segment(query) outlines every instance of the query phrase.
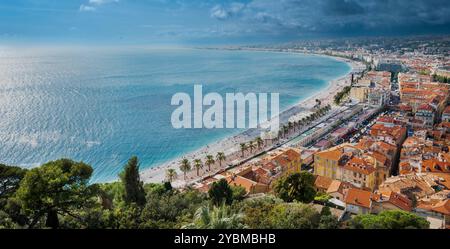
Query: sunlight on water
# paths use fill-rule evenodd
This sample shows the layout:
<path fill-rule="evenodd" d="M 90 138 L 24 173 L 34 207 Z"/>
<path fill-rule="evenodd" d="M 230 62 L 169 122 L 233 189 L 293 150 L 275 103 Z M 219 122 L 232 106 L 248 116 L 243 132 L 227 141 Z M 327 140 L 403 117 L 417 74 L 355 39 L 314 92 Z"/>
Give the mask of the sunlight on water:
<path fill-rule="evenodd" d="M 171 127 L 170 120 L 171 113 L 176 107 L 170 106 L 171 96 L 177 92 L 192 92 L 193 84 L 203 84 L 205 92 L 280 92 L 280 107 L 285 108 L 324 88 L 329 80 L 342 76 L 350 70 L 348 65 L 329 58 L 296 54 L 178 49 L 169 50 L 133 49 L 109 50 L 10 50 L 2 48 L 0 54 L 0 162 L 9 164 L 32 167 L 50 160 L 67 157 L 90 163 L 95 169 L 93 181 L 104 181 L 114 179 L 127 159 L 132 155 L 140 156 L 142 168 L 151 167 L 198 148 L 237 131 L 224 129 L 212 130 L 201 129 L 176 130 Z"/>

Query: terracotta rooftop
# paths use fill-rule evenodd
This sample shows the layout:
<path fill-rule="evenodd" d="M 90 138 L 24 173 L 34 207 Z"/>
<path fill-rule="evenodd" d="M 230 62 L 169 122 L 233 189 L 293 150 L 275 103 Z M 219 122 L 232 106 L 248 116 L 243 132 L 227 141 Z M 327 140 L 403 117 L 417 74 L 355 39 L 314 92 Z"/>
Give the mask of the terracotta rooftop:
<path fill-rule="evenodd" d="M 322 189 L 323 189 L 327 190 L 332 182 L 333 181 L 332 179 L 327 177 L 317 175 L 314 184 L 317 188 Z"/>
<path fill-rule="evenodd" d="M 424 202 L 420 203 L 417 207 L 418 208 L 430 211 L 432 211 L 446 215 L 450 215 L 450 199 L 446 199 L 446 200 L 441 201 L 433 205 L 433 204 L 428 202 Z"/>
<path fill-rule="evenodd" d="M 447 200 L 442 201 L 435 205 L 434 206 L 432 209 L 433 211 L 446 215 L 450 215 L 450 199 L 445 199 Z"/>
<path fill-rule="evenodd" d="M 388 201 L 389 202 L 394 205 L 403 210 L 407 211 L 411 211 L 413 206 L 412 201 L 410 200 L 405 196 L 395 192 L 391 192 L 388 198 L 389 198 Z"/>
<path fill-rule="evenodd" d="M 357 157 L 354 157 L 348 161 L 344 167 L 344 169 L 349 170 L 366 175 L 368 175 L 374 172 L 376 169 L 370 164 L 365 160 L 361 158 Z"/>
<path fill-rule="evenodd" d="M 345 203 L 348 204 L 360 206 L 366 208 L 371 208 L 371 202 L 372 194 L 371 192 L 355 188 L 350 188 L 347 193 L 344 200 Z"/>
<path fill-rule="evenodd" d="M 316 153 L 316 155 L 320 156 L 321 157 L 329 160 L 338 161 L 341 157 L 343 154 L 341 150 L 341 149 L 334 147 L 334 148 L 327 150 Z"/>
<path fill-rule="evenodd" d="M 333 180 L 329 186 L 327 190 L 327 193 L 331 193 L 338 192 L 340 188 L 342 182 L 337 180 Z"/>
<path fill-rule="evenodd" d="M 442 162 L 435 158 L 431 158 L 433 159 L 425 160 L 422 163 L 422 171 L 425 172 L 431 172 L 438 173 L 436 172 L 443 173 L 450 173 L 450 162 Z"/>

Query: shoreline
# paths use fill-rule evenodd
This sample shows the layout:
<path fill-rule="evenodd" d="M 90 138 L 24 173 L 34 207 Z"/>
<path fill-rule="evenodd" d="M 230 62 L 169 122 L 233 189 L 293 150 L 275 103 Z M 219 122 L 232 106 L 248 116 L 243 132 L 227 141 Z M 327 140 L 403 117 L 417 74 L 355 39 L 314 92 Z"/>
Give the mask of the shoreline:
<path fill-rule="evenodd" d="M 145 183 L 160 183 L 164 181 L 167 169 L 175 169 L 178 174 L 177 179 L 172 183 L 174 187 L 180 187 L 189 183 L 195 182 L 226 167 L 217 167 L 209 172 L 204 172 L 199 176 L 191 176 L 185 182 L 182 178 L 182 174 L 179 169 L 179 161 L 185 158 L 191 161 L 195 158 L 204 159 L 208 153 L 215 156 L 218 151 L 224 152 L 228 159 L 229 155 L 233 156 L 239 149 L 238 147 L 240 143 L 245 143 L 257 137 L 260 133 L 258 129 L 248 129 L 235 135 L 227 136 L 226 137 L 210 143 L 196 150 L 150 168 L 145 169 L 140 172 L 141 180 Z M 307 98 L 299 101 L 280 112 L 280 125 L 287 122 L 290 116 L 303 112 L 308 111 L 316 104 L 315 99 L 320 99 L 323 105 L 332 104 L 335 93 L 343 89 L 345 86 L 350 85 L 350 78 L 351 74 L 356 74 L 365 69 L 365 66 L 359 62 L 350 59 L 320 54 L 296 52 L 287 52 L 292 53 L 328 57 L 338 61 L 345 62 L 350 66 L 350 70 L 344 75 L 329 81 L 326 87 Z M 226 166 L 225 162 L 222 166 Z"/>

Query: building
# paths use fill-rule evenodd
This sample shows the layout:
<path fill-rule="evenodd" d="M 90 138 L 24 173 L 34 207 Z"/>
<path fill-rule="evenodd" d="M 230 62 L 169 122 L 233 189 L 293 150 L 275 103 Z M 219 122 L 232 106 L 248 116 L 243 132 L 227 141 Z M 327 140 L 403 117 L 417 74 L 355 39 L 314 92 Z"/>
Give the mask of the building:
<path fill-rule="evenodd" d="M 442 120 L 442 122 L 450 122 L 450 105 L 446 107 L 443 113 L 441 118 Z"/>
<path fill-rule="evenodd" d="M 440 182 L 440 177 L 434 176 L 431 174 L 409 174 L 407 175 L 395 176 L 388 178 L 385 182 L 380 185 L 378 189 L 381 193 L 394 192 L 402 194 L 407 197 L 411 200 L 419 200 L 425 197 L 433 195 L 440 186 L 443 187 Z"/>
<path fill-rule="evenodd" d="M 435 111 L 431 105 L 427 104 L 421 104 L 417 109 L 415 114 L 415 118 L 419 120 L 422 120 L 425 127 L 428 128 L 432 128 L 434 124 L 435 120 Z"/>
<path fill-rule="evenodd" d="M 314 184 L 316 188 L 316 191 L 326 193 L 331 184 L 333 180 L 330 178 L 322 176 L 316 176 L 316 178 Z"/>
<path fill-rule="evenodd" d="M 353 85 L 350 91 L 350 98 L 353 99 L 357 100 L 358 102 L 363 103 L 367 102 L 370 90 L 368 86 L 362 85 Z"/>
<path fill-rule="evenodd" d="M 385 71 L 398 73 L 404 71 L 404 67 L 400 60 L 379 58 L 374 60 L 374 65 L 377 71 Z"/>
<path fill-rule="evenodd" d="M 362 188 L 367 188 L 373 190 L 376 188 L 375 182 L 375 175 L 376 169 L 373 164 L 366 160 L 362 158 L 358 157 L 353 157 L 343 166 L 343 181 L 350 183 L 357 187 Z"/>
<path fill-rule="evenodd" d="M 430 223 L 435 220 L 436 226 L 430 228 L 443 229 L 450 229 L 450 199 L 447 198 L 443 200 L 433 204 L 429 203 L 421 203 L 414 209 L 415 213 L 426 218 Z"/>
<path fill-rule="evenodd" d="M 374 198 L 373 193 L 369 191 L 359 189 L 355 188 L 350 188 L 347 192 L 347 193 L 344 199 L 344 202 L 346 205 L 345 211 L 355 214 L 367 214 L 371 212 L 372 208 L 372 198 Z"/>
<path fill-rule="evenodd" d="M 341 201 L 345 199 L 344 198 L 349 188 L 354 188 L 354 186 L 353 185 L 348 183 L 336 180 L 332 180 L 331 184 L 330 184 L 328 189 L 327 189 L 326 193 L 331 196 L 331 197 Z"/>
<path fill-rule="evenodd" d="M 268 153 L 268 155 L 261 160 L 261 163 L 264 164 L 270 163 L 276 166 L 281 167 L 281 171 L 283 175 L 288 175 L 293 173 L 297 173 L 301 171 L 302 162 L 300 149 L 294 148 L 282 148 Z"/>
<path fill-rule="evenodd" d="M 376 89 L 370 89 L 370 91 L 368 95 L 368 104 L 374 107 L 380 107 L 384 106 L 388 103 L 390 94 L 389 96 L 390 91 L 389 90 L 378 88 L 374 88 Z"/>
<path fill-rule="evenodd" d="M 373 203 L 373 207 L 372 212 L 377 213 L 387 210 L 401 210 L 411 212 L 413 208 L 413 202 L 407 197 L 399 193 L 391 191 L 387 191 L 389 192 L 380 193 L 379 196 L 378 200 Z"/>
<path fill-rule="evenodd" d="M 235 175 L 227 177 L 227 181 L 230 186 L 238 186 L 243 187 L 246 191 L 247 194 L 252 194 L 265 193 L 269 191 L 269 187 L 267 184 L 261 183 L 245 177 L 238 175 Z"/>
<path fill-rule="evenodd" d="M 324 151 L 318 152 L 314 155 L 314 174 L 321 176 L 327 177 L 331 179 L 342 180 L 343 178 L 343 167 L 349 159 L 350 160 L 354 152 L 355 153 L 359 151 L 350 144 L 341 144 L 343 145 L 336 146 Z"/>
<path fill-rule="evenodd" d="M 401 126 L 397 125 L 386 125 L 378 123 L 376 123 L 371 127 L 370 132 L 371 137 L 374 138 L 379 141 L 383 141 L 387 143 L 395 145 L 399 147 L 400 147 L 406 138 L 407 134 L 407 130 L 406 127 Z"/>
<path fill-rule="evenodd" d="M 221 179 L 226 179 L 231 186 L 240 186 L 244 188 L 248 194 L 256 194 L 265 193 L 271 191 L 274 182 L 283 176 L 302 171 L 301 170 L 301 163 L 302 163 L 300 150 L 295 148 L 282 148 L 269 153 L 263 158 L 255 162 L 250 162 L 217 174 L 202 181 L 194 185 L 194 188 L 204 192 L 208 191 L 212 183 Z"/>

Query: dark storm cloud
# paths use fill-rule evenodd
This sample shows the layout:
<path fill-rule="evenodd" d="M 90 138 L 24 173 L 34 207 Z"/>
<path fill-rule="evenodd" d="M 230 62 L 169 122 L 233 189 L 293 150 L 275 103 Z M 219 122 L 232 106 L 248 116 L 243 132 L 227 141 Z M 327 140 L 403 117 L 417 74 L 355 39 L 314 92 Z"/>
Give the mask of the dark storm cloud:
<path fill-rule="evenodd" d="M 346 16 L 351 15 L 356 15 L 363 14 L 365 13 L 365 9 L 358 3 L 354 1 L 340 0 L 334 0 L 332 1 L 326 1 L 323 5 L 323 10 L 325 14 L 332 15 Z"/>
<path fill-rule="evenodd" d="M 431 32 L 448 33 L 450 29 L 450 0 L 444 0 L 282 0 L 278 1 L 268 0 L 253 0 L 239 3 L 240 8 L 233 8 L 233 3 L 218 4 L 214 7 L 217 15 L 210 15 L 223 22 L 236 22 L 245 23 L 242 28 L 250 29 L 257 33 L 267 31 L 276 27 L 278 34 L 294 32 L 298 34 L 306 33 L 357 34 L 369 34 L 374 33 L 378 34 L 391 33 L 422 33 Z"/>

